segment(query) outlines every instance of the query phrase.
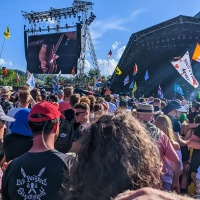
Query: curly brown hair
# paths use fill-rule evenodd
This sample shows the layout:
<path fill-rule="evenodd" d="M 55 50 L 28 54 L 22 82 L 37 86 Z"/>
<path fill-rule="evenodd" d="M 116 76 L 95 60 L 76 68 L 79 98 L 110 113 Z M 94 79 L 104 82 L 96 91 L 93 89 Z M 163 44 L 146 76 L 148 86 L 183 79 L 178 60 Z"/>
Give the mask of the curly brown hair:
<path fill-rule="evenodd" d="M 71 199 L 94 200 L 102 199 L 107 200 L 121 192 L 128 189 L 136 189 L 149 186 L 155 188 L 160 188 L 160 178 L 161 164 L 158 149 L 152 142 L 146 131 L 139 121 L 130 114 L 124 111 L 118 111 L 111 116 L 107 115 L 102 116 L 99 120 L 93 123 L 89 131 L 85 136 L 87 139 L 82 140 L 85 142 L 78 154 L 79 162 L 75 175 L 77 179 L 75 182 L 75 194 L 77 196 Z"/>

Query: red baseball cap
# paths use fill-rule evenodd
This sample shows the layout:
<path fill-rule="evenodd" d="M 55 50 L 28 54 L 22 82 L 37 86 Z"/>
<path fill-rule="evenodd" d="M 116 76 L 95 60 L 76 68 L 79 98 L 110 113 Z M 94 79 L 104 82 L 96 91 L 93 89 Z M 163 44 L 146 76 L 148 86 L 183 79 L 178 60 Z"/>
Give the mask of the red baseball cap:
<path fill-rule="evenodd" d="M 29 121 L 36 122 L 40 122 L 52 120 L 58 118 L 64 118 L 64 117 L 58 109 L 58 104 L 53 103 L 48 101 L 42 101 L 42 102 L 35 104 L 32 108 L 29 114 Z M 34 117 L 35 114 L 40 114 L 44 116 L 38 117 Z"/>

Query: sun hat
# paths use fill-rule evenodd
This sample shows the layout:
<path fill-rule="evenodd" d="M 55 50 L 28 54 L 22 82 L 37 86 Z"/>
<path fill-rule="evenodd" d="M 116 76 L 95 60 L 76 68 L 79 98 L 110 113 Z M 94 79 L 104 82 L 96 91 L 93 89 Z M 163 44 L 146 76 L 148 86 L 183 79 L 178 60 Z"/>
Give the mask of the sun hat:
<path fill-rule="evenodd" d="M 171 101 L 169 104 L 164 107 L 162 111 L 165 113 L 163 114 L 168 114 L 170 111 L 175 110 L 181 112 L 187 112 L 187 111 L 186 107 L 182 106 L 181 105 L 178 101 Z"/>
<path fill-rule="evenodd" d="M 158 113 L 159 112 L 155 111 L 153 105 L 149 104 L 139 103 L 137 106 L 137 110 L 136 111 L 137 113 L 146 114 L 153 114 L 154 115 Z"/>
<path fill-rule="evenodd" d="M 64 118 L 64 117 L 58 109 L 58 104 L 56 104 L 45 100 L 41 102 L 34 105 L 29 114 L 29 118 L 28 116 L 29 121 L 36 122 L 40 122 L 52 120 L 58 118 Z M 36 117 L 36 115 L 41 115 L 41 117 Z"/>
<path fill-rule="evenodd" d="M 1 94 L 0 92 L 1 96 L 10 95 L 13 93 L 7 88 L 2 88 L 1 90 Z"/>

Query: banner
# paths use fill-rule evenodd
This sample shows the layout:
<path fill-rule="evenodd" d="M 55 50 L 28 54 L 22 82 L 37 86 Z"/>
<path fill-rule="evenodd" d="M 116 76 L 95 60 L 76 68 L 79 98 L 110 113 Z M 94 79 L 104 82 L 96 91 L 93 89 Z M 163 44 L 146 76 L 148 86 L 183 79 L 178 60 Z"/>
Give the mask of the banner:
<path fill-rule="evenodd" d="M 115 70 L 115 74 L 120 75 L 122 74 L 122 72 L 118 66 L 117 66 Z"/>
<path fill-rule="evenodd" d="M 193 74 L 190 60 L 189 54 L 188 50 L 183 57 L 177 61 L 171 61 L 172 64 L 182 77 L 195 88 L 197 88 L 199 85 L 198 81 L 196 79 Z"/>
<path fill-rule="evenodd" d="M 32 73 L 31 75 L 27 81 L 26 83 L 29 85 L 30 89 L 30 91 L 35 88 L 35 79 Z"/>
<path fill-rule="evenodd" d="M 135 93 L 137 89 L 137 85 L 135 80 L 134 86 L 132 91 L 132 95 L 134 98 L 134 93 Z"/>

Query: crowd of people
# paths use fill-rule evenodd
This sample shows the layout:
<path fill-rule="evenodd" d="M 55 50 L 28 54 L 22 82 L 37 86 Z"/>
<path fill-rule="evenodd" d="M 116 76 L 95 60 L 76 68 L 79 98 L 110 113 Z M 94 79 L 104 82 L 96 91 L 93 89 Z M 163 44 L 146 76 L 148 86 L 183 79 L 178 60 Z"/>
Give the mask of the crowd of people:
<path fill-rule="evenodd" d="M 57 94 L 49 93 L 44 89 L 35 88 L 29 92 L 29 86 L 20 86 L 17 92 L 11 91 L 7 88 L 2 88 L 0 93 L 1 97 L 0 102 L 0 162 L 1 168 L 0 175 L 2 179 L 1 189 L 2 199 L 14 200 L 23 199 L 38 199 L 55 200 L 59 199 L 82 200 L 105 200 L 114 199 L 118 200 L 145 199 L 181 199 L 200 198 L 200 102 L 196 100 L 189 102 L 184 99 L 167 100 L 153 97 L 136 99 L 131 97 L 108 94 L 102 97 L 74 93 L 73 87 L 66 87 L 59 90 Z"/>

